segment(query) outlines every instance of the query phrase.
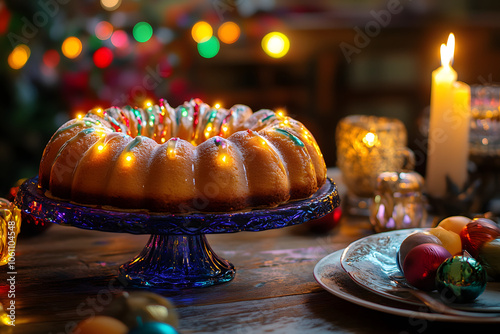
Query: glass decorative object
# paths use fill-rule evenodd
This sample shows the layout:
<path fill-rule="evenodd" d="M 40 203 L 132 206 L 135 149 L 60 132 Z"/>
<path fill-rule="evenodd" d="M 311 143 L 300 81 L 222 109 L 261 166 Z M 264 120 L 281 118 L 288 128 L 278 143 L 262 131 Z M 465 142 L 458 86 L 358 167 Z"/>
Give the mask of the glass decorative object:
<path fill-rule="evenodd" d="M 401 121 L 392 118 L 360 115 L 351 115 L 340 120 L 336 129 L 337 165 L 342 173 L 342 178 L 348 189 L 346 205 L 349 213 L 368 215 L 368 208 L 375 191 L 377 176 L 381 173 L 387 171 L 395 171 L 405 169 L 412 169 L 414 164 L 414 156 L 412 151 L 405 146 L 407 142 L 407 134 L 405 126 Z"/>
<path fill-rule="evenodd" d="M 15 268 L 15 249 L 17 241 L 17 237 L 20 231 L 21 219 L 21 212 L 14 204 L 5 199 L 0 198 L 0 265 L 4 265 L 10 262 L 12 267 L 10 268 Z M 16 270 L 7 270 L 11 272 Z"/>
<path fill-rule="evenodd" d="M 370 221 L 376 233 L 402 229 L 424 227 L 426 222 L 427 214 L 426 207 L 426 201 L 422 193 L 422 189 L 424 184 L 424 179 L 420 174 L 410 171 L 402 172 L 383 172 L 378 176 L 373 200 L 370 209 Z"/>
<path fill-rule="evenodd" d="M 223 213 L 195 213 L 185 214 L 151 213 L 139 210 L 131 211 L 110 210 L 97 207 L 89 207 L 58 200 L 45 196 L 44 190 L 38 186 L 38 176 L 26 181 L 20 188 L 16 198 L 16 203 L 25 214 L 58 224 L 86 229 L 137 234 L 151 234 L 149 241 L 140 254 L 120 267 L 120 280 L 126 285 L 177 290 L 185 288 L 204 287 L 227 282 L 234 278 L 235 268 L 230 262 L 216 255 L 208 243 L 205 234 L 222 233 L 233 233 L 243 231 L 260 231 L 300 224 L 326 215 L 339 205 L 340 201 L 335 183 L 330 179 L 312 196 L 303 200 L 286 203 L 275 208 Z"/>
<path fill-rule="evenodd" d="M 490 85 L 477 85 L 471 87 L 471 122 L 469 138 L 469 150 L 472 155 L 489 156 L 496 156 L 500 154 L 500 86 Z"/>

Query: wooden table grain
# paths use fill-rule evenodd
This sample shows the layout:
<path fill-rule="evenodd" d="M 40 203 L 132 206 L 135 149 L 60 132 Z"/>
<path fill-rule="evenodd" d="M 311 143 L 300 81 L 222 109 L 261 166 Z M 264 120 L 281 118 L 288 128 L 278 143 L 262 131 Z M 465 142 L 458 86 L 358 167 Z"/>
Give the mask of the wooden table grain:
<path fill-rule="evenodd" d="M 152 290 L 170 299 L 176 305 L 180 318 L 179 332 L 184 333 L 422 333 L 483 330 L 498 332 L 498 326 L 430 322 L 391 315 L 361 307 L 334 296 L 323 290 L 313 277 L 313 268 L 320 259 L 336 250 L 342 249 L 354 240 L 373 233 L 367 219 L 344 216 L 337 227 L 326 234 L 310 234 L 304 225 L 259 232 L 245 232 L 230 234 L 209 235 L 208 239 L 215 252 L 234 263 L 237 271 L 235 278 L 231 282 L 206 288 L 190 289 L 175 292 Z M 0 333 L 50 333 L 54 334 L 69 333 L 76 323 L 102 311 L 109 303 L 114 294 L 135 289 L 121 285 L 117 279 L 118 267 L 138 254 L 146 243 L 148 236 L 85 230 L 55 225 L 43 234 L 29 238 L 20 238 L 16 252 L 16 327 L 0 327 Z M 2 281 L 2 302 L 6 301 L 6 269 L 2 266 L 0 277 Z"/>

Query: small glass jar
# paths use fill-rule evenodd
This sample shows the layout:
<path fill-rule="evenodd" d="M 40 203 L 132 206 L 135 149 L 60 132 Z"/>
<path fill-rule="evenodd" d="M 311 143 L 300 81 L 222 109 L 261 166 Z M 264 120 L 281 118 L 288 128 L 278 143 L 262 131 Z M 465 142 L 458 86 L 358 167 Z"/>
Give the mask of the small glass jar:
<path fill-rule="evenodd" d="M 21 212 L 14 204 L 5 199 L 0 198 L 0 266 L 9 263 L 15 263 L 15 249 L 17 241 L 17 237 L 20 231 L 21 219 Z"/>
<path fill-rule="evenodd" d="M 387 231 L 402 229 L 424 227 L 427 219 L 426 202 L 422 192 L 424 181 L 423 177 L 418 173 L 411 171 L 402 171 L 398 172 L 384 172 L 378 175 L 375 192 L 370 209 L 370 221 L 374 229 L 377 233 Z"/>

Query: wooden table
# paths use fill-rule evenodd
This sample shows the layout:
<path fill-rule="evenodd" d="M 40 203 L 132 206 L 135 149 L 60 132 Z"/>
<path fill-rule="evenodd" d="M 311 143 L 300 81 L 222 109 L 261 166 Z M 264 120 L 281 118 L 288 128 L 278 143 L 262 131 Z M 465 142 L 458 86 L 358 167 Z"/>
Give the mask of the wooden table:
<path fill-rule="evenodd" d="M 493 333 L 498 332 L 498 326 L 430 322 L 391 315 L 361 307 L 334 296 L 322 289 L 313 278 L 313 268 L 320 259 L 332 252 L 345 247 L 354 240 L 373 233 L 366 218 L 343 217 L 339 225 L 327 234 L 317 235 L 307 233 L 304 225 L 260 232 L 245 232 L 233 234 L 209 235 L 208 239 L 216 253 L 231 261 L 237 269 L 236 277 L 231 282 L 207 288 L 185 290 L 178 292 L 154 291 L 168 298 L 176 305 L 180 318 L 179 332 L 184 333 L 357 333 L 407 333 L 453 332 L 462 333 L 466 330 L 487 330 Z M 69 329 L 78 322 L 104 309 L 109 303 L 109 296 L 131 288 L 121 286 L 116 279 L 119 266 L 137 255 L 146 243 L 148 236 L 92 231 L 54 225 L 42 235 L 20 239 L 16 252 L 16 328 L 0 328 L 0 333 L 70 333 Z M 2 303 L 8 302 L 6 285 L 2 283 Z M 6 267 L 2 267 L 0 279 L 6 283 Z"/>

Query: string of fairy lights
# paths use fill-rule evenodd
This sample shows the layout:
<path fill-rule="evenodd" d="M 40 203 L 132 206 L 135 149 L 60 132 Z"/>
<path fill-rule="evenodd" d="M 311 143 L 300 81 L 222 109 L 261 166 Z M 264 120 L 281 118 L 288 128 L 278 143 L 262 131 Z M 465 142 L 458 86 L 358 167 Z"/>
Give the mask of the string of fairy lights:
<path fill-rule="evenodd" d="M 134 24 L 131 33 L 121 28 L 113 26 L 111 22 L 103 20 L 96 23 L 93 29 L 93 36 L 99 40 L 111 42 L 94 50 L 92 56 L 94 65 L 98 68 L 105 68 L 111 65 L 116 56 L 131 46 L 131 42 L 146 43 L 156 34 L 150 23 L 143 21 Z M 191 28 L 191 36 L 197 44 L 197 50 L 199 55 L 204 58 L 214 58 L 220 52 L 221 42 L 225 44 L 232 44 L 238 41 L 242 33 L 240 26 L 236 22 L 228 21 L 220 23 L 215 34 L 214 27 L 205 21 L 197 21 Z M 84 43 L 90 43 L 88 39 L 86 40 L 74 35 L 67 37 L 63 40 L 59 50 L 52 48 L 45 51 L 42 58 L 43 64 L 49 68 L 56 68 L 61 60 L 61 54 L 68 59 L 78 59 L 85 47 Z M 280 58 L 286 55 L 290 47 L 289 39 L 284 33 L 275 31 L 267 34 L 262 38 L 262 49 L 269 57 Z M 9 53 L 7 61 L 9 66 L 15 70 L 21 69 L 30 61 L 31 49 L 27 44 L 19 44 Z M 101 0 L 101 7 L 107 11 L 115 11 L 121 6 L 121 0 Z"/>

